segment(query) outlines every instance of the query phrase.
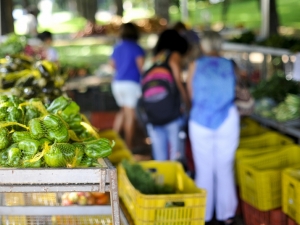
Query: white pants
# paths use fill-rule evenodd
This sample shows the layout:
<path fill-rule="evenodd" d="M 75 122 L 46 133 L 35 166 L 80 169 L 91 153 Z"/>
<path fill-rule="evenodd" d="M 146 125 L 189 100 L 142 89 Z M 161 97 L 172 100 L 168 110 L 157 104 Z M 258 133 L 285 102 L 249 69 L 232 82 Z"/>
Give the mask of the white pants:
<path fill-rule="evenodd" d="M 239 116 L 236 107 L 232 107 L 229 112 L 229 115 L 217 130 L 211 130 L 192 121 L 189 122 L 189 133 L 192 147 L 192 151 L 195 164 L 195 168 L 196 176 L 195 180 L 196 184 L 199 188 L 203 188 L 207 190 L 207 194 L 206 213 L 205 220 L 208 221 L 212 220 L 215 209 L 217 220 L 223 221 L 229 218 L 234 217 L 237 205 L 237 200 L 234 177 L 234 163 L 235 153 L 239 140 Z"/>

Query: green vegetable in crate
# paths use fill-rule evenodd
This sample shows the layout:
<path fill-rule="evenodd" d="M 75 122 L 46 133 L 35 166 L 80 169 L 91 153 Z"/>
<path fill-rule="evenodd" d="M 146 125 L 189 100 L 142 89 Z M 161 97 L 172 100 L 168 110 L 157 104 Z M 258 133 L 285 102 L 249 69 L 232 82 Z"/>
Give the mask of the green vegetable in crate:
<path fill-rule="evenodd" d="M 0 95 L 0 104 L 1 104 L 8 101 L 9 100 L 7 95 Z"/>
<path fill-rule="evenodd" d="M 6 150 L 2 150 L 1 152 L 0 150 L 0 166 L 4 166 L 3 167 L 7 166 L 8 160 L 8 155 Z"/>
<path fill-rule="evenodd" d="M 15 143 L 19 142 L 23 140 L 30 139 L 32 138 L 30 132 L 28 131 L 16 131 L 12 133 L 11 138 L 12 136 L 12 141 Z"/>
<path fill-rule="evenodd" d="M 79 115 L 80 111 L 80 108 L 76 102 L 72 101 L 71 101 L 67 107 L 63 109 L 60 115 L 66 120 L 71 116 L 75 114 L 75 115 Z"/>
<path fill-rule="evenodd" d="M 8 112 L 7 116 L 6 121 L 17 122 L 19 123 L 22 122 L 23 118 L 23 115 L 22 110 L 14 106 L 11 106 L 7 108 L 7 112 Z"/>
<path fill-rule="evenodd" d="M 29 156 L 25 155 L 24 157 L 23 155 L 21 162 L 21 166 L 25 168 L 39 168 L 43 166 L 42 159 L 40 159 L 36 161 L 32 162 L 32 160 L 31 162 L 32 156 Z"/>
<path fill-rule="evenodd" d="M 126 160 L 122 160 L 122 166 L 123 166 L 130 181 L 134 187 L 142 193 L 145 194 L 169 194 L 174 193 L 174 190 L 171 186 L 167 185 L 163 185 L 157 184 L 155 180 L 152 176 L 151 173 L 143 169 L 143 168 L 140 164 L 136 163 L 131 163 Z"/>
<path fill-rule="evenodd" d="M 28 122 L 32 119 L 37 118 L 41 116 L 41 114 L 37 108 L 31 105 L 29 105 L 25 107 L 24 122 L 25 125 L 28 125 Z"/>
<path fill-rule="evenodd" d="M 74 146 L 79 148 L 83 149 L 85 153 L 88 157 L 95 158 L 102 158 L 106 157 L 110 155 L 112 151 L 112 147 L 114 146 L 114 142 L 111 143 L 108 139 L 104 138 L 94 140 L 80 143 L 73 143 Z"/>
<path fill-rule="evenodd" d="M 77 148 L 71 144 L 67 143 L 56 143 L 49 147 L 46 143 L 45 147 L 44 152 L 44 158 L 47 165 L 51 167 L 64 167 L 66 166 L 70 168 L 75 167 L 79 165 L 84 153 L 83 152 L 80 148 Z"/>
<path fill-rule="evenodd" d="M 45 137 L 46 132 L 45 132 L 42 121 L 40 118 L 33 118 L 35 119 L 31 119 L 28 124 L 31 137 L 35 139 L 39 139 Z"/>
<path fill-rule="evenodd" d="M 84 154 L 81 161 L 79 165 L 81 167 L 87 167 L 98 166 L 100 165 L 98 161 L 98 159 L 89 157 L 85 154 Z"/>
<path fill-rule="evenodd" d="M 68 142 L 69 140 L 69 133 L 67 125 L 60 117 L 52 114 L 48 114 L 50 115 L 46 115 L 42 120 L 42 123 L 44 126 L 46 132 L 46 136 L 44 136 L 50 140 L 52 140 L 61 143 Z"/>
<path fill-rule="evenodd" d="M 63 96 L 61 96 L 53 100 L 51 104 L 50 104 L 48 108 L 47 106 L 47 111 L 50 113 L 56 114 L 58 111 L 62 111 L 71 103 L 71 99 L 69 99 Z"/>
<path fill-rule="evenodd" d="M 8 114 L 7 109 L 6 107 L 1 107 L 0 110 L 0 121 L 2 121 L 6 120 Z"/>
<path fill-rule="evenodd" d="M 44 155 L 44 159 L 46 164 L 50 167 L 65 167 L 66 165 L 66 161 L 63 154 L 59 148 L 55 144 L 54 146 L 52 145 L 49 149 L 49 146 L 47 145 L 45 146 L 46 152 Z"/>
<path fill-rule="evenodd" d="M 85 129 L 82 125 L 81 123 L 82 119 L 80 114 L 74 114 L 68 117 L 70 118 L 67 120 L 64 119 L 68 124 L 71 130 L 73 130 L 76 134 L 80 135 L 81 133 L 85 131 Z"/>
<path fill-rule="evenodd" d="M 27 156 L 31 156 L 35 155 L 38 151 L 41 145 L 41 143 L 37 140 L 29 139 L 25 139 L 27 140 L 23 140 L 18 143 L 18 147 L 22 152 L 23 154 Z"/>
<path fill-rule="evenodd" d="M 4 127 L 2 128 L 0 128 L 0 150 L 3 149 L 7 148 L 10 143 L 9 136 L 9 131 Z"/>
<path fill-rule="evenodd" d="M 18 144 L 16 143 L 12 144 L 6 151 L 7 151 L 8 161 L 8 165 L 15 167 L 18 167 L 20 164 L 21 155 L 21 151 L 18 147 Z"/>
<path fill-rule="evenodd" d="M 47 138 L 41 138 L 37 141 L 39 141 L 41 146 L 43 146 L 47 143 L 48 144 L 52 142 Z"/>

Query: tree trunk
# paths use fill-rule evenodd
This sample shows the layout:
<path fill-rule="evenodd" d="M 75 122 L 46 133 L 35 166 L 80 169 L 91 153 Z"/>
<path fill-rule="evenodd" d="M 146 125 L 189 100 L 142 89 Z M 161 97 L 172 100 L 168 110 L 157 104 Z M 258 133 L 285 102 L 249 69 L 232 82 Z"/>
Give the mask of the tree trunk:
<path fill-rule="evenodd" d="M 0 18 L 1 24 L 0 31 L 0 35 L 4 35 L 6 34 L 13 33 L 14 31 L 14 23 L 12 14 L 13 6 L 13 1 L 11 0 L 4 0 L 6 1 L 1 0 L 0 3 Z"/>
<path fill-rule="evenodd" d="M 222 20 L 224 24 L 226 23 L 227 19 L 227 15 L 230 4 L 230 0 L 224 0 L 223 4 L 222 5 Z"/>
<path fill-rule="evenodd" d="M 25 9 L 29 7 L 30 5 L 29 1 L 27 0 L 22 0 L 22 5 L 24 9 L 25 7 Z"/>
<path fill-rule="evenodd" d="M 98 7 L 97 0 L 87 0 L 89 1 L 83 0 L 78 0 L 76 1 L 77 5 L 77 10 L 81 16 L 85 18 L 89 21 L 93 23 L 95 23 L 96 22 L 95 17 L 95 15 L 97 11 Z"/>
<path fill-rule="evenodd" d="M 155 13 L 158 17 L 165 18 L 168 22 L 169 20 L 169 14 L 170 0 L 155 0 Z"/>
<path fill-rule="evenodd" d="M 269 20 L 269 33 L 270 35 L 277 34 L 278 34 L 279 21 L 279 17 L 276 5 L 276 0 L 270 0 L 270 10 L 269 17 L 270 15 Z"/>
<path fill-rule="evenodd" d="M 116 8 L 116 15 L 121 16 L 122 18 L 123 14 L 123 10 L 124 12 L 123 5 L 123 0 L 114 0 Z"/>

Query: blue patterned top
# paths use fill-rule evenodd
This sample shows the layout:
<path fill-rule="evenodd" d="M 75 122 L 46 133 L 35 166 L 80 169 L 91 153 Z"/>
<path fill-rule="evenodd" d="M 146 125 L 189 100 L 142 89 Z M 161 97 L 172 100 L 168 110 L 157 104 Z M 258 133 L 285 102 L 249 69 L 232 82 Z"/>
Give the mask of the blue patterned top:
<path fill-rule="evenodd" d="M 227 59 L 220 57 L 205 56 L 196 60 L 196 65 L 194 75 L 192 82 L 192 106 L 190 118 L 193 121 L 207 128 L 215 130 L 223 123 L 227 116 L 230 108 L 234 104 L 235 92 L 235 78 L 234 69 L 231 61 Z"/>

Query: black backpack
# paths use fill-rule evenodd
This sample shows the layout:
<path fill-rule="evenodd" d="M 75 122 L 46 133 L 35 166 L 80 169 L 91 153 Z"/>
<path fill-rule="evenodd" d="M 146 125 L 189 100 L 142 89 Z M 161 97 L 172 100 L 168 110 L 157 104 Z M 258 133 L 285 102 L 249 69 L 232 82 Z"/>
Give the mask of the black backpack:
<path fill-rule="evenodd" d="M 178 89 L 170 67 L 168 63 L 171 53 L 172 52 L 166 52 L 143 74 L 141 83 L 142 85 L 142 96 L 139 102 L 138 107 L 142 108 L 145 113 L 147 117 L 147 121 L 154 125 L 163 125 L 168 123 L 176 119 L 180 116 L 180 97 Z"/>

